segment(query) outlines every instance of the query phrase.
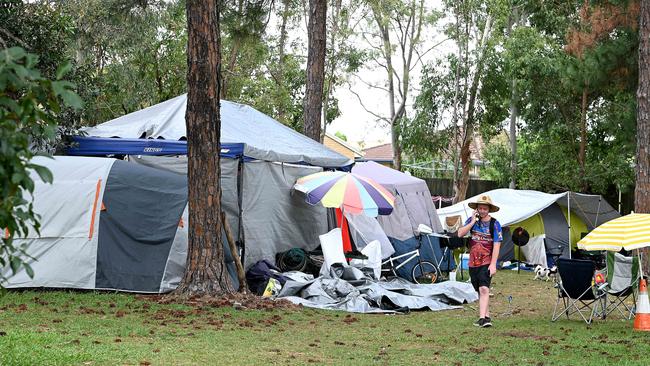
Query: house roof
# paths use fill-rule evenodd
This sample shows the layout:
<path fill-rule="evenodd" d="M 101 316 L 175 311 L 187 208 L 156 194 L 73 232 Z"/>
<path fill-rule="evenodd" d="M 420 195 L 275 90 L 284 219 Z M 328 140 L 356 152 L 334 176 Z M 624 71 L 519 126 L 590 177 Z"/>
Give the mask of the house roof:
<path fill-rule="evenodd" d="M 364 159 L 368 160 L 383 161 L 393 161 L 393 154 L 392 143 L 386 143 L 384 144 L 364 149 L 363 151 L 364 155 L 363 154 Z"/>
<path fill-rule="evenodd" d="M 333 143 L 340 146 L 340 147 L 349 151 L 356 157 L 362 157 L 364 153 L 360 150 L 354 147 L 347 142 L 341 139 L 335 135 L 328 132 L 326 132 L 326 137 L 330 139 Z M 334 149 L 335 151 L 339 151 L 338 150 L 328 144 L 324 141 L 325 145 L 329 147 Z"/>

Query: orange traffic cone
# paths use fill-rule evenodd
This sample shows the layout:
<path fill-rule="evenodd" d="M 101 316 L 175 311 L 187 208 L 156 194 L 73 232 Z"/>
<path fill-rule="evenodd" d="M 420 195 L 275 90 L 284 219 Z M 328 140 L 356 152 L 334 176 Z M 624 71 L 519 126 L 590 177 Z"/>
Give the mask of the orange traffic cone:
<path fill-rule="evenodd" d="M 646 283 L 645 279 L 641 279 L 639 286 L 639 295 L 636 306 L 636 314 L 634 322 L 634 330 L 643 331 L 650 331 L 650 302 L 648 296 Z"/>

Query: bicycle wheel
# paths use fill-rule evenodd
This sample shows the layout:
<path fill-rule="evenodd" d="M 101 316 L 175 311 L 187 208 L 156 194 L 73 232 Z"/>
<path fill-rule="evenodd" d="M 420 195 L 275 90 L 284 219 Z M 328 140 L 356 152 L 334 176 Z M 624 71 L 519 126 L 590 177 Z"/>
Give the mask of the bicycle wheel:
<path fill-rule="evenodd" d="M 412 278 L 415 283 L 420 284 L 432 283 L 436 283 L 441 276 L 441 272 L 439 268 L 434 263 L 425 260 L 421 260 L 413 267 L 412 272 Z"/>

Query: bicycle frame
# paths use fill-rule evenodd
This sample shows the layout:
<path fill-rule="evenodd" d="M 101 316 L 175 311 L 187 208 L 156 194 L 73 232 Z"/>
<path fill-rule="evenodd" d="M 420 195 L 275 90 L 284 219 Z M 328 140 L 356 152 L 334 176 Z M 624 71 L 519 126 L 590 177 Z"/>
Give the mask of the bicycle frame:
<path fill-rule="evenodd" d="M 416 258 L 417 258 L 419 262 L 420 255 L 419 249 L 414 250 L 394 257 L 389 257 L 386 261 L 382 262 L 382 267 L 387 264 L 390 265 L 390 268 L 380 270 L 386 272 L 392 271 L 394 272 L 402 267 L 407 263 Z M 398 260 L 407 256 L 411 256 L 405 260 L 401 263 L 396 266 L 395 267 L 393 261 Z"/>

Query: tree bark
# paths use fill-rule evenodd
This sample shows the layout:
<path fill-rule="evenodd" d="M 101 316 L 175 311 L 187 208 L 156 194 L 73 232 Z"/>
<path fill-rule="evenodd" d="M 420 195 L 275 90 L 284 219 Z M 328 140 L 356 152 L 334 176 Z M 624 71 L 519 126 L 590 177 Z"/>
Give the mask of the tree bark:
<path fill-rule="evenodd" d="M 224 261 L 222 234 L 220 173 L 220 110 L 221 48 L 219 22 L 219 0 L 208 1 L 188 0 L 186 7 L 188 26 L 188 47 L 187 51 L 188 69 L 187 79 L 188 91 L 186 117 L 188 156 L 188 201 L 189 207 L 188 254 L 184 276 L 175 293 L 183 296 L 200 295 L 218 295 L 234 292 Z"/>
<path fill-rule="evenodd" d="M 467 107 L 467 116 L 463 128 L 464 138 L 460 153 L 461 167 L 461 173 L 460 178 L 457 183 L 456 189 L 455 202 L 459 202 L 465 199 L 469 182 L 469 172 L 471 163 L 470 148 L 470 144 L 473 138 L 475 104 L 479 86 L 487 43 L 491 30 L 492 19 L 488 15 L 481 39 L 480 49 L 480 53 L 477 60 L 477 64 L 469 94 L 469 101 Z"/>
<path fill-rule="evenodd" d="M 383 49 L 383 53 L 386 63 L 386 68 L 388 80 L 389 108 L 389 120 L 391 131 L 391 141 L 393 152 L 393 167 L 399 171 L 401 168 L 401 151 L 399 147 L 399 131 L 395 125 L 396 118 L 395 99 L 394 71 L 392 63 L 392 49 L 390 41 L 390 36 L 387 21 L 383 16 L 380 9 L 374 8 L 373 10 L 374 16 L 381 34 Z"/>
<path fill-rule="evenodd" d="M 326 44 L 326 20 L 327 0 L 309 0 L 308 40 L 307 81 L 304 103 L 304 123 L 303 130 L 305 135 L 316 141 L 320 141 L 321 115 L 323 99 L 324 71 Z"/>
<path fill-rule="evenodd" d="M 588 85 L 584 85 L 582 93 L 581 109 L 580 128 L 580 140 L 578 157 L 579 169 L 579 178 L 582 189 L 586 191 L 587 187 L 586 186 L 585 172 L 586 148 L 587 143 L 586 138 L 586 118 L 588 103 Z"/>
<path fill-rule="evenodd" d="M 336 69 L 338 65 L 338 60 L 335 53 L 335 45 L 338 38 L 340 17 L 342 2 L 341 0 L 334 0 L 334 8 L 332 13 L 331 11 L 331 19 L 332 27 L 328 32 L 330 36 L 330 40 L 329 44 L 330 54 L 328 62 L 328 69 L 325 76 L 324 87 L 324 98 L 322 112 L 322 121 L 320 137 L 320 142 L 323 143 L 326 133 L 328 123 L 327 118 L 329 104 L 333 91 L 333 87 Z"/>
<path fill-rule="evenodd" d="M 516 120 L 518 115 L 517 102 L 517 85 L 515 77 L 511 81 L 511 92 L 510 109 L 510 124 L 509 128 L 510 132 L 511 161 L 511 178 L 509 186 L 510 189 L 516 189 L 517 158 L 517 141 Z"/>
<path fill-rule="evenodd" d="M 228 64 L 225 71 L 225 75 L 223 77 L 220 93 L 220 98 L 226 100 L 227 100 L 228 96 L 228 89 L 230 81 L 232 77 L 235 73 L 235 66 L 239 53 L 241 46 L 242 40 L 239 36 L 233 40 L 233 42 L 230 53 Z"/>
<path fill-rule="evenodd" d="M 637 98 L 637 151 L 636 174 L 635 201 L 635 212 L 640 213 L 650 213 L 650 103 L 648 99 L 648 95 L 650 91 L 650 0 L 641 0 L 640 5 L 639 32 L 639 38 L 640 42 L 639 47 L 638 73 L 639 77 L 638 81 Z M 643 251 L 644 255 L 644 263 L 643 267 L 648 274 L 650 262 L 650 253 L 646 247 Z"/>
<path fill-rule="evenodd" d="M 511 82 L 511 95 L 509 109 L 509 124 L 511 156 L 510 173 L 511 177 L 509 185 L 509 189 L 516 189 L 517 156 L 517 141 L 516 120 L 518 116 L 517 102 L 518 100 L 516 72 L 513 70 Z M 508 37 L 511 37 L 513 27 L 518 26 L 520 19 L 520 14 L 518 6 L 511 9 L 511 14 L 507 31 Z"/>
<path fill-rule="evenodd" d="M 243 293 L 248 293 L 247 281 L 246 283 L 245 272 L 237 248 L 235 239 L 228 222 L 226 214 L 222 210 L 221 214 L 221 218 L 226 236 L 229 246 L 232 257 L 235 264 L 239 284 L 239 288 L 238 292 Z"/>
<path fill-rule="evenodd" d="M 278 44 L 278 52 L 279 52 L 277 69 L 275 78 L 277 87 L 282 90 L 285 89 L 284 83 L 285 65 L 286 58 L 285 55 L 286 51 L 287 27 L 290 11 L 290 0 L 282 0 L 283 9 L 282 12 L 282 17 L 280 29 L 280 34 Z M 283 123 L 285 123 L 286 116 L 286 112 L 283 107 L 278 110 L 278 120 Z"/>
<path fill-rule="evenodd" d="M 452 190 L 449 195 L 455 196 L 455 187 L 457 186 L 458 176 L 458 169 L 460 150 L 458 120 L 458 112 L 460 100 L 461 71 L 461 67 L 463 64 L 463 44 L 461 36 L 460 38 L 461 20 L 461 14 L 457 5 L 454 9 L 456 17 L 456 32 L 458 52 L 455 74 L 454 105 L 453 104 L 452 123 L 453 149 L 452 162 L 453 166 L 452 179 Z"/>

